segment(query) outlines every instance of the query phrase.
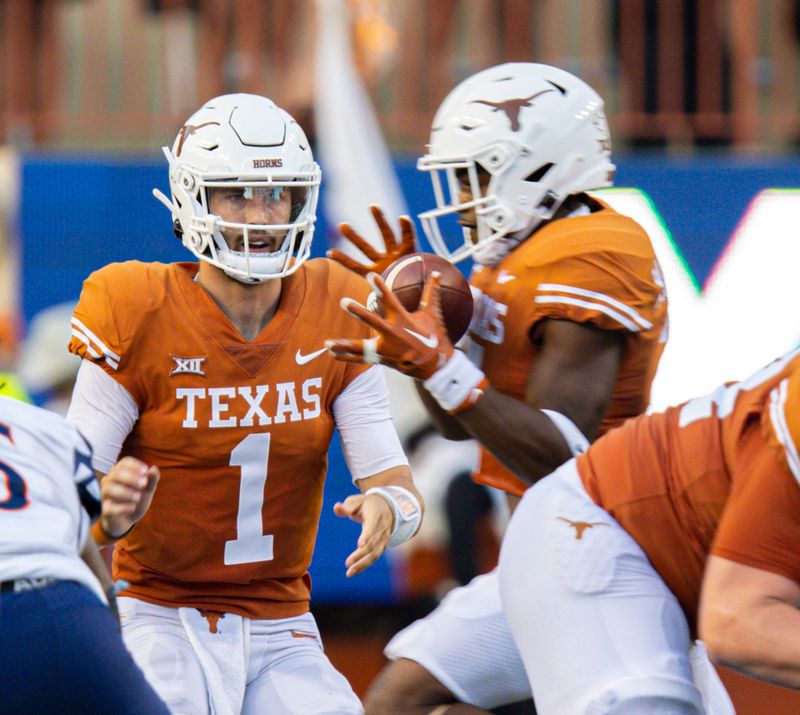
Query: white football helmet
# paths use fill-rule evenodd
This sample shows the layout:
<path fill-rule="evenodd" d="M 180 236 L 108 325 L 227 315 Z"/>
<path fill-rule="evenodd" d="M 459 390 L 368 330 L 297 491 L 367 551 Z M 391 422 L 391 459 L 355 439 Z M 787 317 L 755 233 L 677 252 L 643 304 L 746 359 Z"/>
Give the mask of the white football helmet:
<path fill-rule="evenodd" d="M 313 235 L 321 171 L 314 159 L 304 131 L 289 114 L 264 97 L 248 94 L 229 94 L 212 99 L 190 117 L 179 132 L 171 149 L 163 149 L 169 163 L 171 200 L 155 188 L 153 194 L 171 210 L 176 234 L 195 256 L 223 270 L 230 276 L 244 283 L 257 283 L 291 274 L 309 257 Z M 212 213 L 213 196 L 223 196 L 234 210 L 224 217 Z"/>
<path fill-rule="evenodd" d="M 539 63 L 507 63 L 484 70 L 464 80 L 450 92 L 435 114 L 427 153 L 417 161 L 417 169 L 431 173 L 437 208 L 418 214 L 434 251 L 456 263 L 472 254 L 478 262 L 493 263 L 492 257 L 501 256 L 530 235 L 539 223 L 552 217 L 568 195 L 612 185 L 615 169 L 610 157 L 611 143 L 602 98 L 585 83 L 564 70 Z M 476 226 L 455 225 L 459 213 L 474 209 Z M 459 238 L 448 241 L 442 222 Z M 488 173 L 482 184 L 479 168 Z"/>

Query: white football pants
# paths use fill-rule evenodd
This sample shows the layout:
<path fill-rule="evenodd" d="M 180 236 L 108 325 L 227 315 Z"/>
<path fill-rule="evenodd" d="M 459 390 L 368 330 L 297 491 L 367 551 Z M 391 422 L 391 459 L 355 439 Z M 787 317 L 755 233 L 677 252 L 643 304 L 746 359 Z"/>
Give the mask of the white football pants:
<path fill-rule="evenodd" d="M 311 614 L 276 620 L 252 620 L 232 614 L 210 621 L 193 608 L 169 608 L 126 597 L 118 599 L 124 642 L 149 682 L 175 715 L 307 715 L 362 714 L 363 707 L 347 681 L 331 664 L 324 653 L 318 629 Z"/>
<path fill-rule="evenodd" d="M 460 701 L 488 710 L 505 704 L 530 699 L 531 693 L 526 673 L 502 610 L 498 574 L 495 570 L 487 574 L 478 576 L 465 586 L 453 589 L 429 615 L 413 623 L 395 635 L 387 645 L 384 652 L 389 659 L 406 658 L 419 663 L 452 693 Z"/>
<path fill-rule="evenodd" d="M 499 568 L 501 597 L 505 614 L 529 678 L 539 715 L 667 714 L 733 713 L 732 704 L 701 646 L 693 649 L 691 664 L 689 630 L 683 611 L 638 544 L 605 510 L 593 503 L 584 489 L 573 460 L 527 491 L 512 517 L 502 545 Z"/>

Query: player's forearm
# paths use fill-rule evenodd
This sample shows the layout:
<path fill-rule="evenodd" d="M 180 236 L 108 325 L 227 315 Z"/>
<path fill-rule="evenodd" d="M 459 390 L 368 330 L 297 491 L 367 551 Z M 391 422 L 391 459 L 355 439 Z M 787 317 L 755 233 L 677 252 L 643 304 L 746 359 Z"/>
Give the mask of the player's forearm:
<path fill-rule="evenodd" d="M 101 584 L 103 591 L 107 592 L 112 585 L 111 577 L 93 539 L 89 535 L 81 552 L 81 558 L 86 564 Z"/>
<path fill-rule="evenodd" d="M 416 381 L 415 384 L 421 400 L 427 411 L 432 422 L 441 435 L 447 439 L 459 441 L 470 439 L 470 434 L 461 424 L 458 419 L 451 415 L 439 405 L 435 398 L 433 398 L 420 381 Z"/>
<path fill-rule="evenodd" d="M 479 441 L 510 470 L 526 481 L 534 483 L 571 458 L 572 454 L 562 435 L 547 416 L 538 409 L 489 387 L 484 397 L 473 406 L 457 414 L 459 423 L 473 437 Z"/>
<path fill-rule="evenodd" d="M 761 605 L 734 613 L 721 608 L 715 613 L 707 614 L 701 624 L 701 635 L 713 660 L 747 675 L 789 688 L 800 690 L 800 612 L 795 606 L 782 601 L 765 599 Z"/>

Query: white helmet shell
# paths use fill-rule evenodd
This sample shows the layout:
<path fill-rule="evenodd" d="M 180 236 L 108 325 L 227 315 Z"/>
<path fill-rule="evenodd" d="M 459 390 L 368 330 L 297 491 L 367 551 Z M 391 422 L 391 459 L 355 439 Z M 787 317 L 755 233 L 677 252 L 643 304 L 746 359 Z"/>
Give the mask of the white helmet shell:
<path fill-rule="evenodd" d="M 566 71 L 548 65 L 529 63 L 507 63 L 484 70 L 464 80 L 451 91 L 435 114 L 427 153 L 418 160 L 418 169 L 431 173 L 437 207 L 419 215 L 434 251 L 456 262 L 479 251 L 486 251 L 490 243 L 504 238 L 513 243 L 528 237 L 539 223 L 550 218 L 569 195 L 612 185 L 615 168 L 611 160 L 610 137 L 602 99 L 591 87 Z M 446 241 L 438 222 L 444 216 L 456 214 L 475 207 L 477 233 L 465 229 L 462 244 L 454 247 Z M 488 187 L 479 187 L 478 167 L 490 175 Z M 460 196 L 466 189 L 472 199 L 464 201 Z"/>
<path fill-rule="evenodd" d="M 171 150 L 163 148 L 168 160 L 171 201 L 158 190 L 153 192 L 172 212 L 175 229 L 185 246 L 198 258 L 214 265 L 241 282 L 254 283 L 285 276 L 295 271 L 310 254 L 321 174 L 303 130 L 291 116 L 267 98 L 250 94 L 229 94 L 212 99 L 191 116 L 178 133 Z M 292 205 L 290 219 L 280 224 L 231 222 L 209 212 L 209 189 L 229 190 L 290 192 Z M 256 250 L 254 238 L 257 234 L 283 237 L 277 250 L 268 252 Z M 231 247 L 224 235 L 242 235 L 241 246 Z"/>

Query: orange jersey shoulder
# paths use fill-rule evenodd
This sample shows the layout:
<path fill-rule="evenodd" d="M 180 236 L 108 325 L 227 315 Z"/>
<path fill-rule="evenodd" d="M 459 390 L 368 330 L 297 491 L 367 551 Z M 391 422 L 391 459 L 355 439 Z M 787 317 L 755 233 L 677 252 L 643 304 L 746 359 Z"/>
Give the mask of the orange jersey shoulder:
<path fill-rule="evenodd" d="M 477 267 L 471 279 L 476 301 L 470 334 L 478 349 L 474 350 L 493 388 L 522 400 L 530 371 L 534 368 L 541 348 L 532 341 L 532 331 L 541 320 L 554 319 L 584 323 L 625 335 L 623 356 L 609 409 L 601 426 L 600 433 L 645 410 L 649 402 L 650 387 L 667 335 L 667 302 L 662 275 L 647 233 L 631 219 L 606 208 L 594 213 L 557 220 L 541 228 L 493 268 Z M 477 479 L 519 494 L 525 486 L 485 452 Z"/>
<path fill-rule="evenodd" d="M 477 267 L 471 283 L 477 289 L 479 305 L 484 298 L 514 310 L 524 330 L 529 330 L 539 320 L 550 318 L 592 323 L 603 329 L 630 332 L 640 332 L 663 327 L 666 306 L 663 278 L 648 236 L 634 221 L 607 208 L 597 213 L 558 220 L 544 227 L 523 243 L 494 268 Z M 479 341 L 492 342 L 498 338 L 489 325 L 482 325 L 479 314 L 471 331 Z"/>
<path fill-rule="evenodd" d="M 72 317 L 72 336 L 69 346 L 70 351 L 82 358 L 95 362 L 115 377 L 126 368 L 126 354 L 132 345 L 136 344 L 140 332 L 147 324 L 150 316 L 158 310 L 170 289 L 169 278 L 173 268 L 167 264 L 131 261 L 110 264 L 92 273 L 84 282 L 80 298 Z"/>

